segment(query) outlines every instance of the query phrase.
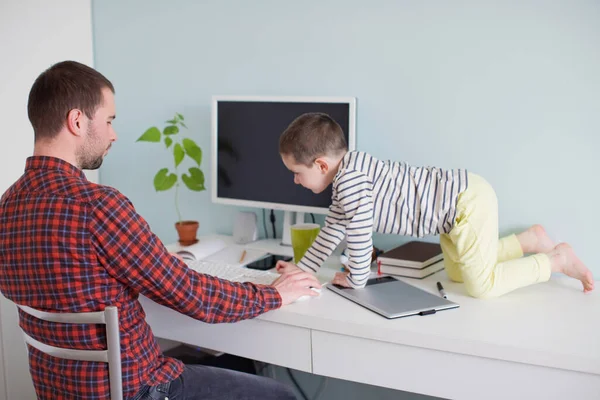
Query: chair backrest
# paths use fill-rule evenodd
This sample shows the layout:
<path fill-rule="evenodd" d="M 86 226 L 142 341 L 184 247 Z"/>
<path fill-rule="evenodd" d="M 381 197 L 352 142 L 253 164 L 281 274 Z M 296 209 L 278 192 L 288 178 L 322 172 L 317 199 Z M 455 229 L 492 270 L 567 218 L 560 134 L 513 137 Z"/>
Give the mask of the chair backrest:
<path fill-rule="evenodd" d="M 85 350 L 61 348 L 45 344 L 31 337 L 23 329 L 22 331 L 25 338 L 25 342 L 36 349 L 52 356 L 65 359 L 108 363 L 111 400 L 123 400 L 120 346 L 120 341 L 118 321 L 118 309 L 114 306 L 107 306 L 104 311 L 94 312 L 70 313 L 53 313 L 40 311 L 27 306 L 17 305 L 22 311 L 36 318 L 50 322 L 78 324 L 105 324 L 107 337 L 107 350 Z"/>

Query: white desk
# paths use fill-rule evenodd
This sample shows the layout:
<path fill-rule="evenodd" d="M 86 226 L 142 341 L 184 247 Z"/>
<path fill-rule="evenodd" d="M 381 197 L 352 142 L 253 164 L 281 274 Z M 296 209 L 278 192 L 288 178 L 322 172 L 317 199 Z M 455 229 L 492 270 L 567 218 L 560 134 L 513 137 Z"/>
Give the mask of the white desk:
<path fill-rule="evenodd" d="M 563 277 L 553 277 L 550 282 L 522 289 L 497 299 L 479 300 L 466 295 L 463 285 L 450 282 L 442 272 L 422 281 L 412 280 L 407 281 L 436 294 L 435 281 L 442 280 L 449 298 L 460 304 L 461 308 L 441 312 L 435 315 L 388 320 L 347 300 L 325 288 L 320 297 L 287 306 L 254 319 L 232 324 L 209 325 L 180 314 L 141 297 L 148 321 L 156 336 L 191 344 L 320 375 L 429 395 L 457 399 L 600 399 L 600 289 L 585 295 L 581 291 L 579 282 Z"/>

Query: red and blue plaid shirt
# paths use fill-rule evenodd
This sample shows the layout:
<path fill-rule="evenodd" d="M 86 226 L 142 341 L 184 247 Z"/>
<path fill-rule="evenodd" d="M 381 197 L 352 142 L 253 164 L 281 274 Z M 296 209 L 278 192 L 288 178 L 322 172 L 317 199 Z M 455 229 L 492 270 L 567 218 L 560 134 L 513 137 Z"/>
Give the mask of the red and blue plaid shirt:
<path fill-rule="evenodd" d="M 231 322 L 254 317 L 281 305 L 281 298 L 273 287 L 229 282 L 195 272 L 169 253 L 126 197 L 112 188 L 89 182 L 81 170 L 58 158 L 37 156 L 28 158 L 24 175 L 0 199 L 0 289 L 4 296 L 16 303 L 51 312 L 83 312 L 103 310 L 107 306 L 114 305 L 118 307 L 119 314 L 123 385 L 125 398 L 135 395 L 143 385 L 165 383 L 175 379 L 182 371 L 183 365 L 177 360 L 162 356 L 138 299 L 140 293 L 157 302 L 196 319 L 210 323 Z M 54 358 L 29 347 L 30 370 L 39 399 L 100 399 L 109 397 L 108 364 Z M 20 312 L 20 326 L 33 337 L 54 346 L 81 349 L 105 349 L 106 338 L 104 325 L 83 325 L 48 323 Z"/>

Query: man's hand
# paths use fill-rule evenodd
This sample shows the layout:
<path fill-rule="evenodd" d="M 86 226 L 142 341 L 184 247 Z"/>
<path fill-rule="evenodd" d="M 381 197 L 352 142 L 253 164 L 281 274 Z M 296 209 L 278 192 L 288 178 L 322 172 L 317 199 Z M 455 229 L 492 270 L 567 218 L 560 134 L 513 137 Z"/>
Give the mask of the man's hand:
<path fill-rule="evenodd" d="M 318 296 L 318 293 L 310 289 L 312 287 L 321 289 L 321 285 L 315 276 L 309 273 L 301 271 L 299 268 L 294 266 L 295 269 L 290 272 L 285 272 L 277 279 L 272 284 L 279 293 L 282 299 L 282 305 L 286 305 L 292 303 L 302 296 L 306 295 L 313 296 Z"/>
<path fill-rule="evenodd" d="M 294 264 L 290 262 L 279 260 L 276 265 L 276 268 L 277 272 L 281 274 L 290 272 L 297 271 L 303 272 L 304 271 Z"/>
<path fill-rule="evenodd" d="M 349 273 L 349 271 L 345 271 L 347 272 L 337 272 L 334 277 L 332 281 L 332 283 L 340 286 L 347 287 L 351 287 L 348 283 L 347 281 L 347 277 Z"/>

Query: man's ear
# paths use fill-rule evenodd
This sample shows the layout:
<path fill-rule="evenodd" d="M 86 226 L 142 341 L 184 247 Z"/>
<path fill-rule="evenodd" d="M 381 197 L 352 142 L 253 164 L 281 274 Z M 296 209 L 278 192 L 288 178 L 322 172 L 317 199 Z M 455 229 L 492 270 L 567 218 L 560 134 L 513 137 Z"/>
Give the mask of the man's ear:
<path fill-rule="evenodd" d="M 320 157 L 315 160 L 315 164 L 319 171 L 320 172 L 324 174 L 328 173 L 329 167 L 328 163 L 326 159 Z"/>
<path fill-rule="evenodd" d="M 77 109 L 71 109 L 67 115 L 67 122 L 66 120 L 68 130 L 73 134 L 79 136 L 82 134 L 83 120 L 83 114 L 81 110 Z"/>

